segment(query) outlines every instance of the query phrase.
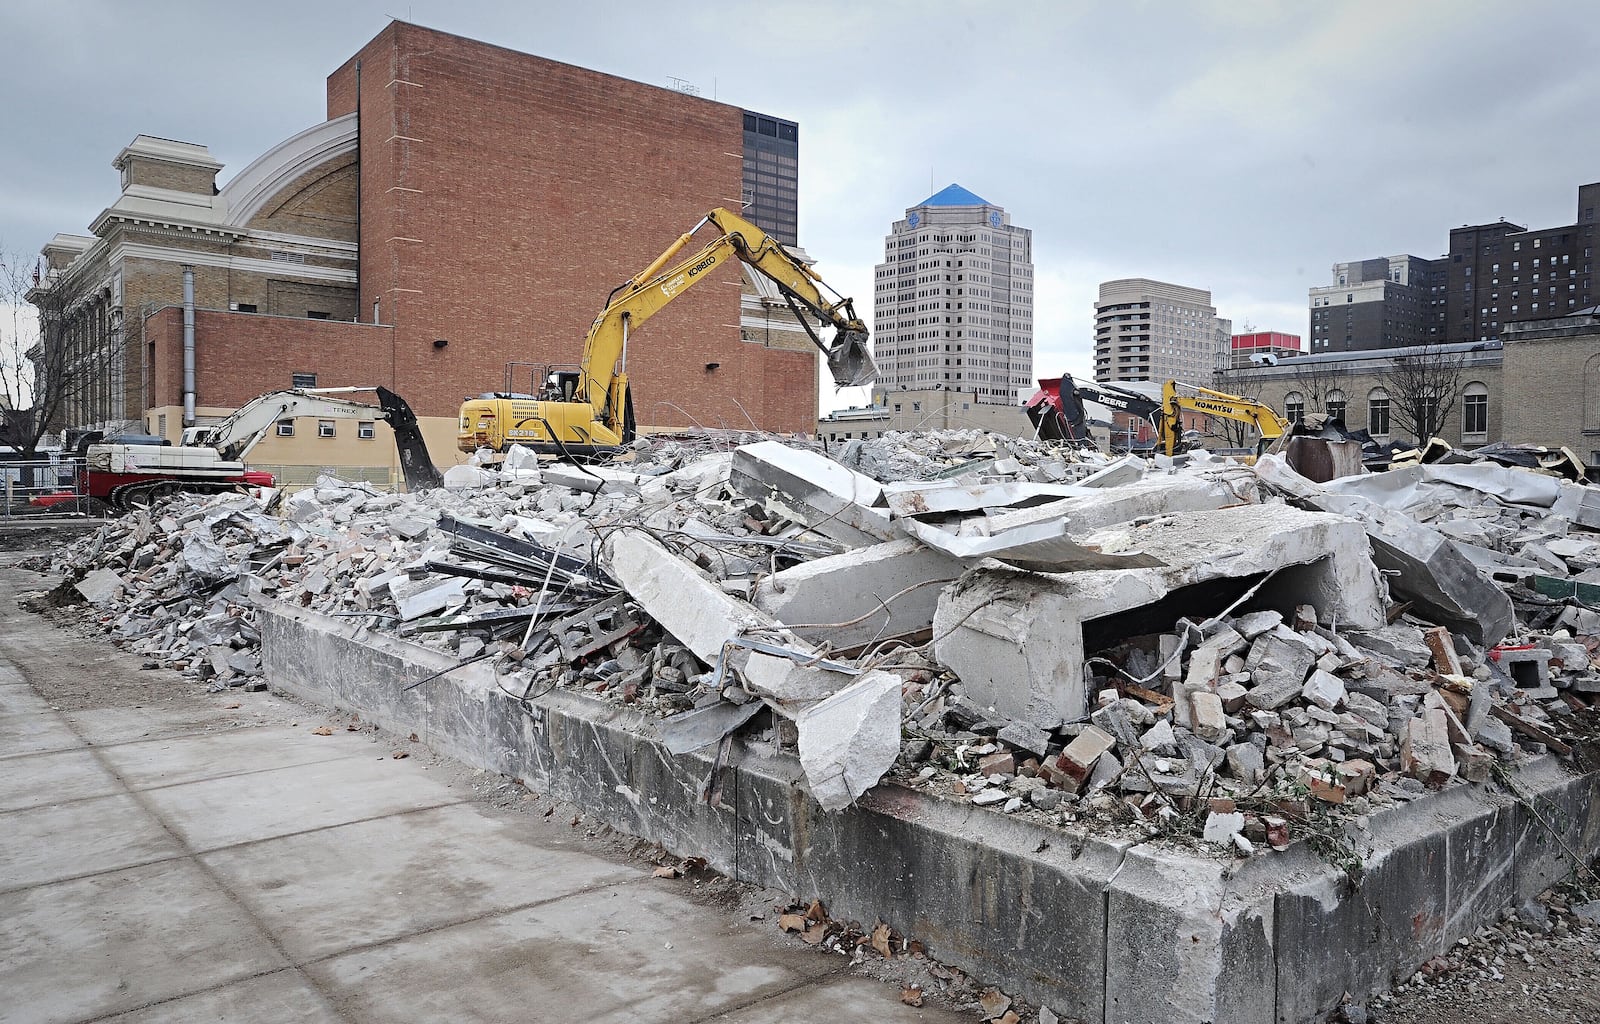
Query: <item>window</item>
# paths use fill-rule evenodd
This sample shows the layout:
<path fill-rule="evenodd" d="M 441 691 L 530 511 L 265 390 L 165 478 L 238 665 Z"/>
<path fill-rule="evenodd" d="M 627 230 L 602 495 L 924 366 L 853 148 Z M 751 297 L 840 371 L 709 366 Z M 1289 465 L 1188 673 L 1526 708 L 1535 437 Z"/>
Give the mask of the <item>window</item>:
<path fill-rule="evenodd" d="M 314 373 L 293 373 L 291 377 L 291 387 L 298 389 L 305 388 L 315 388 L 317 385 L 317 375 Z"/>
<path fill-rule="evenodd" d="M 1488 392 L 1486 386 L 1479 382 L 1472 382 L 1467 385 L 1463 393 L 1463 414 L 1462 427 L 1463 435 L 1483 435 L 1487 433 L 1487 406 Z"/>
<path fill-rule="evenodd" d="M 243 313 L 254 313 L 258 312 L 258 306 L 253 303 L 241 303 L 235 304 L 236 311 Z"/>
<path fill-rule="evenodd" d="M 1345 419 L 1347 402 L 1344 393 L 1338 389 L 1333 389 L 1326 394 L 1325 401 L 1326 412 L 1329 418 L 1341 421 Z"/>
<path fill-rule="evenodd" d="M 1390 403 L 1386 390 L 1377 387 L 1369 392 L 1368 401 L 1368 432 L 1375 436 L 1387 436 L 1390 432 Z"/>
<path fill-rule="evenodd" d="M 369 440 L 375 438 L 375 421 L 358 421 L 358 439 Z"/>
<path fill-rule="evenodd" d="M 1285 398 L 1285 418 L 1292 422 L 1299 422 L 1303 419 L 1304 411 L 1304 399 L 1300 392 L 1290 392 Z"/>
<path fill-rule="evenodd" d="M 322 438 L 332 438 L 336 436 L 335 423 L 333 420 L 318 420 L 318 436 Z"/>
<path fill-rule="evenodd" d="M 295 432 L 294 423 L 291 419 L 277 421 L 276 426 L 276 436 L 285 437 L 293 437 Z"/>
<path fill-rule="evenodd" d="M 306 316 L 310 319 L 327 320 L 331 318 L 329 313 L 324 311 L 308 310 Z"/>

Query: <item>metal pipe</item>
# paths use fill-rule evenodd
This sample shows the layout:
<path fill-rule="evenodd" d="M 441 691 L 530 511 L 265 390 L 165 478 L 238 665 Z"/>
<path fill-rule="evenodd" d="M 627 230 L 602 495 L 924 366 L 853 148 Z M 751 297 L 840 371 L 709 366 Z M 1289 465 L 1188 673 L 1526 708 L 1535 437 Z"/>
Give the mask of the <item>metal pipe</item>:
<path fill-rule="evenodd" d="M 194 293 L 194 269 L 191 264 L 182 267 L 183 277 L 183 426 L 188 427 L 195 425 L 195 318 Z"/>

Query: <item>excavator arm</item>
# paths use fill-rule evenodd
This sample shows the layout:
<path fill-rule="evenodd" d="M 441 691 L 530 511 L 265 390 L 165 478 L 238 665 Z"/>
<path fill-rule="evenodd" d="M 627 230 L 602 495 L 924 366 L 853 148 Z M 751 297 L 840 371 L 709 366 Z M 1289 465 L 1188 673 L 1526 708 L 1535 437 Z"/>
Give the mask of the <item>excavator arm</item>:
<path fill-rule="evenodd" d="M 1179 382 L 1168 380 L 1163 387 L 1162 413 L 1159 424 L 1161 444 L 1164 452 L 1170 456 L 1180 450 L 1183 430 L 1181 414 L 1188 411 L 1245 423 L 1256 429 L 1261 436 L 1262 449 L 1283 435 L 1289 425 L 1270 407 L 1258 401 Z"/>
<path fill-rule="evenodd" d="M 267 393 L 252 400 L 215 425 L 185 431 L 184 444 L 214 448 L 224 460 L 242 463 L 278 420 L 306 417 L 386 420 L 393 431 L 408 489 L 414 492 L 440 486 L 443 482 L 428 453 L 414 414 L 404 399 L 382 387 L 345 387 L 318 389 L 294 389 Z M 376 392 L 380 407 L 331 396 L 358 392 Z"/>
<path fill-rule="evenodd" d="M 630 334 L 661 309 L 729 259 L 738 258 L 774 282 L 793 308 L 798 305 L 837 330 L 832 345 L 823 345 L 804 316 L 798 317 L 814 343 L 824 352 L 836 384 L 845 386 L 869 383 L 878 376 L 866 345 L 868 331 L 847 297 L 830 302 L 822 293 L 823 282 L 812 270 L 754 224 L 722 208 L 716 208 L 672 244 L 645 269 L 615 291 L 593 323 L 586 340 L 582 357 L 583 397 L 593 409 L 595 422 L 610 425 L 620 423 L 626 390 L 626 354 Z M 708 223 L 720 234 L 687 258 L 671 263 Z"/>

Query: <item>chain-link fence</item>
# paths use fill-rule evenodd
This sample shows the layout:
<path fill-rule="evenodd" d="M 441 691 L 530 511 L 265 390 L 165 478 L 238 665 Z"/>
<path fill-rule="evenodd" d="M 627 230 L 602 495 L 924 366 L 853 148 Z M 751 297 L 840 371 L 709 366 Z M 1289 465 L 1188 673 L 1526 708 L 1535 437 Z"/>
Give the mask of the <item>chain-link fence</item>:
<path fill-rule="evenodd" d="M 86 514 L 91 511 L 88 497 L 80 487 L 77 459 L 64 458 L 57 460 L 0 460 L 0 519 Z"/>

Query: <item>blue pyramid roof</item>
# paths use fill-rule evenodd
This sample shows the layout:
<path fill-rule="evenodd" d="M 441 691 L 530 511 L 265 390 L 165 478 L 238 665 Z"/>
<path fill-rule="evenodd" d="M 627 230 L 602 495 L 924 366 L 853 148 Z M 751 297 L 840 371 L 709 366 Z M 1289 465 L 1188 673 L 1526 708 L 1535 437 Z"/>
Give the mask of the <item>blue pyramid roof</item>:
<path fill-rule="evenodd" d="M 953 183 L 927 199 L 919 206 L 986 206 L 992 204 L 957 184 Z"/>

